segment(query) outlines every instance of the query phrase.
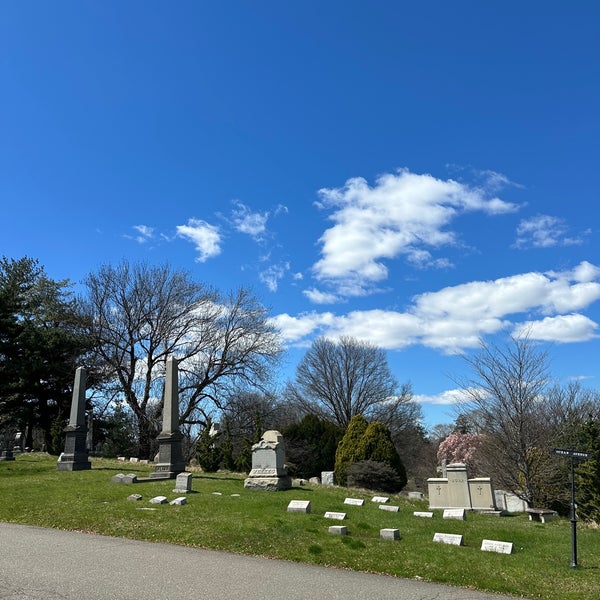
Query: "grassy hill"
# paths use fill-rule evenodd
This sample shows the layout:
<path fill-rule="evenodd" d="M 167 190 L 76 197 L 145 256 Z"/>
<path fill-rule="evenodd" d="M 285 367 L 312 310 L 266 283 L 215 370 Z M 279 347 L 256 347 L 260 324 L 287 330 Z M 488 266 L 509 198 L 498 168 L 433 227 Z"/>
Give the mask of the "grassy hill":
<path fill-rule="evenodd" d="M 546 600 L 597 600 L 600 596 L 600 531 L 580 523 L 578 529 L 579 569 L 570 569 L 571 537 L 569 519 L 560 519 L 544 524 L 530 522 L 525 514 L 499 518 L 468 513 L 466 521 L 442 520 L 442 511 L 436 511 L 433 519 L 415 517 L 412 511 L 427 510 L 427 503 L 391 496 L 389 503 L 401 507 L 398 513 L 384 511 L 371 501 L 373 494 L 364 490 L 330 487 L 304 486 L 281 492 L 250 491 L 243 488 L 244 475 L 227 473 L 208 474 L 194 473 L 193 490 L 184 506 L 152 505 L 148 502 L 151 497 L 164 494 L 170 501 L 179 495 L 172 492 L 175 481 L 158 481 L 128 485 L 110 483 L 116 473 L 134 473 L 140 477 L 146 477 L 153 469 L 138 464 L 92 458 L 92 471 L 60 472 L 56 470 L 56 457 L 40 454 L 17 455 L 15 462 L 0 462 L 0 521 L 79 531 L 234 552 L 387 574 Z M 479 550 L 483 539 L 513 542 L 513 555 L 502 555 Z M 463 534 L 465 546 L 459 547 L 432 542 L 435 532 Z M 311 500 L 311 514 L 288 513 L 286 509 L 291 500 Z M 398 541 L 384 541 L 378 536 L 381 528 L 398 528 L 402 538 Z M 348 527 L 348 537 L 330 535 L 329 526 L 342 524 Z M 346 512 L 347 518 L 343 521 L 324 519 L 325 511 Z M 344 505 L 345 497 L 365 498 L 364 506 Z M 127 497 L 134 493 L 143 495 L 141 501 L 128 501 Z"/>

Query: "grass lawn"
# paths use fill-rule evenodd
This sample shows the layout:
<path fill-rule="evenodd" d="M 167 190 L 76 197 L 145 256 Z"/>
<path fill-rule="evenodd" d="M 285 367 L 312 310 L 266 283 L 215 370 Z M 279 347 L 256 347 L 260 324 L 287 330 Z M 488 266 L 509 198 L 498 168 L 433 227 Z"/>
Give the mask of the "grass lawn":
<path fill-rule="evenodd" d="M 184 506 L 150 505 L 148 501 L 152 496 L 165 495 L 170 501 L 179 495 L 172 492 L 175 480 L 127 485 L 111 483 L 110 478 L 117 473 L 134 473 L 143 478 L 153 470 L 147 465 L 92 458 L 92 471 L 57 472 L 56 457 L 40 454 L 22 454 L 13 462 L 0 462 L 0 521 L 87 532 L 283 559 L 426 580 L 542 600 L 597 600 L 600 596 L 600 530 L 578 524 L 579 569 L 570 569 L 571 549 L 570 520 L 558 519 L 546 524 L 530 522 L 526 515 L 499 517 L 468 514 L 466 521 L 442 520 L 442 511 L 436 511 L 433 519 L 414 517 L 413 511 L 428 510 L 425 502 L 392 496 L 389 504 L 401 506 L 398 513 L 383 511 L 371 499 L 374 494 L 367 491 L 333 487 L 303 486 L 280 492 L 251 491 L 243 488 L 244 475 L 224 473 L 212 474 L 194 473 L 193 490 Z M 513 555 L 503 555 L 479 550 L 483 539 L 513 542 Z M 432 542 L 435 532 L 463 534 L 464 544 L 461 548 Z M 291 500 L 311 500 L 311 514 L 288 513 L 286 509 Z M 379 531 L 383 528 L 398 528 L 402 538 L 398 541 L 380 540 Z M 332 535 L 327 531 L 330 525 L 346 525 L 350 535 L 346 537 Z M 343 521 L 324 519 L 325 511 L 346 512 L 347 518 Z M 345 497 L 365 498 L 364 506 L 344 505 Z M 142 494 L 143 500 L 136 502 L 126 500 L 133 493 Z"/>

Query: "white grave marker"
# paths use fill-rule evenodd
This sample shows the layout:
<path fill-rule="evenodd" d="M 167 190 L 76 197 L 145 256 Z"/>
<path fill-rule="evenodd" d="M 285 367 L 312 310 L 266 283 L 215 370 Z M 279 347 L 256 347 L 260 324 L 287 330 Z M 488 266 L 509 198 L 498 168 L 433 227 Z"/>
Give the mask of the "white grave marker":
<path fill-rule="evenodd" d="M 397 529 L 387 528 L 385 529 L 381 529 L 380 532 L 380 538 L 388 540 L 399 540 L 400 538 L 399 530 Z"/>
<path fill-rule="evenodd" d="M 466 513 L 465 509 L 445 509 L 443 513 L 443 519 L 447 519 L 466 520 Z"/>
<path fill-rule="evenodd" d="M 415 516 L 425 518 L 433 518 L 434 514 L 433 512 L 425 511 L 416 511 L 412 513 Z"/>
<path fill-rule="evenodd" d="M 381 504 L 379 507 L 379 509 L 386 511 L 393 512 L 399 512 L 399 506 Z"/>
<path fill-rule="evenodd" d="M 303 500 L 292 500 L 288 505 L 287 512 L 295 512 L 308 514 L 311 510 L 311 502 Z"/>
<path fill-rule="evenodd" d="M 344 520 L 346 517 L 346 513 L 338 512 L 327 511 L 324 516 L 326 518 L 340 520 Z"/>
<path fill-rule="evenodd" d="M 364 500 L 362 499 L 351 498 L 347 498 L 344 500 L 344 504 L 351 505 L 359 506 L 363 506 L 364 504 Z"/>
<path fill-rule="evenodd" d="M 491 540 L 484 539 L 482 542 L 481 549 L 483 551 L 493 552 L 505 554 L 512 554 L 513 544 L 514 543 Z"/>
<path fill-rule="evenodd" d="M 389 497 L 375 496 L 372 498 L 372 502 L 381 503 L 385 503 L 389 502 Z"/>
<path fill-rule="evenodd" d="M 435 533 L 432 541 L 446 544 L 462 546 L 463 544 L 463 536 L 461 535 L 455 534 Z"/>

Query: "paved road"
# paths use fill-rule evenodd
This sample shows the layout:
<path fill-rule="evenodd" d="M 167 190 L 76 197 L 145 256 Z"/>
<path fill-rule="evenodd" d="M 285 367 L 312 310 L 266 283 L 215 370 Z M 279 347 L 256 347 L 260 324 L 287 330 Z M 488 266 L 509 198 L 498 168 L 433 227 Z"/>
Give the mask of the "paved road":
<path fill-rule="evenodd" d="M 239 598 L 245 600 L 305 600 L 309 599 L 328 600 L 338 599 L 353 600 L 503 600 L 509 597 L 410 580 L 231 554 L 80 533 L 0 523 L 0 600 L 226 600 Z"/>

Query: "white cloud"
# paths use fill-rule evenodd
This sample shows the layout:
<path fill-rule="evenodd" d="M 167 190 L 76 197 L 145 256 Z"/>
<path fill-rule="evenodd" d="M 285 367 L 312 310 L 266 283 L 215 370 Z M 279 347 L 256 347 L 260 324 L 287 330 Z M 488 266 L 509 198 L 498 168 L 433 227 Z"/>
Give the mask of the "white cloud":
<path fill-rule="evenodd" d="M 452 405 L 461 404 L 470 400 L 468 392 L 462 389 L 452 389 L 433 395 L 414 395 L 413 398 L 417 403 L 425 403 L 439 405 Z"/>
<path fill-rule="evenodd" d="M 322 258 L 312 267 L 317 280 L 333 286 L 338 294 L 361 295 L 372 290 L 373 285 L 388 278 L 388 270 L 383 260 L 404 256 L 409 261 L 419 266 L 450 266 L 446 259 L 433 259 L 431 249 L 458 244 L 457 234 L 447 228 L 462 212 L 479 211 L 491 215 L 496 215 L 515 211 L 517 207 L 496 197 L 488 198 L 484 190 L 472 188 L 452 180 L 440 180 L 426 174 L 421 175 L 402 170 L 397 173 L 381 175 L 372 188 L 363 178 L 350 178 L 342 188 L 323 188 L 319 192 L 321 208 L 333 209 L 330 219 L 335 224 L 324 232 L 319 241 L 322 245 Z"/>
<path fill-rule="evenodd" d="M 539 321 L 528 319 L 524 326 L 531 326 L 536 338 L 559 342 L 587 341 L 595 336 L 598 325 L 578 312 L 600 299 L 600 269 L 589 263 L 583 262 L 571 271 L 543 273 L 530 272 L 489 281 L 476 281 L 417 296 L 406 312 L 387 310 L 354 311 L 344 315 L 309 313 L 296 316 L 284 315 L 279 323 L 285 342 L 306 344 L 309 336 L 324 335 L 335 338 L 345 335 L 369 341 L 385 349 L 399 349 L 418 344 L 447 353 L 455 353 L 477 346 L 481 337 L 515 328 L 519 316 L 537 313 L 550 317 Z M 596 281 L 589 280 L 595 275 Z"/>
<path fill-rule="evenodd" d="M 314 288 L 302 291 L 303 293 L 309 300 L 315 304 L 330 304 L 338 301 L 338 296 L 332 293 L 327 292 L 323 292 Z"/>
<path fill-rule="evenodd" d="M 218 227 L 209 224 L 202 220 L 189 218 L 187 225 L 180 225 L 176 227 L 177 235 L 186 239 L 194 243 L 197 251 L 199 252 L 199 256 L 196 260 L 199 262 L 204 262 L 208 259 L 218 255 L 222 252 L 220 247 L 221 237 Z"/>
<path fill-rule="evenodd" d="M 129 235 L 125 235 L 124 237 L 135 240 L 137 243 L 142 244 L 146 243 L 150 241 L 154 238 L 154 228 L 144 225 L 136 225 L 132 227 L 138 234 L 133 236 Z"/>
<path fill-rule="evenodd" d="M 288 262 L 270 266 L 266 269 L 259 273 L 259 278 L 267 287 L 272 292 L 276 292 L 278 288 L 278 283 L 284 276 L 290 267 Z"/>
<path fill-rule="evenodd" d="M 517 336 L 528 335 L 531 339 L 564 343 L 588 341 L 598 337 L 598 324 L 582 314 L 570 314 L 553 317 L 547 317 L 539 321 L 528 321 L 515 328 L 513 334 Z"/>
<path fill-rule="evenodd" d="M 566 235 L 568 228 L 564 220 L 550 215 L 538 215 L 531 218 L 522 220 L 517 227 L 517 237 L 514 246 L 518 248 L 546 248 L 560 246 L 578 245 L 582 243 L 582 238 L 567 237 Z"/>
<path fill-rule="evenodd" d="M 249 207 L 238 201 L 235 201 L 236 208 L 232 210 L 232 221 L 236 230 L 251 236 L 253 239 L 260 240 L 266 231 L 266 224 L 269 217 L 269 213 L 252 212 Z"/>

